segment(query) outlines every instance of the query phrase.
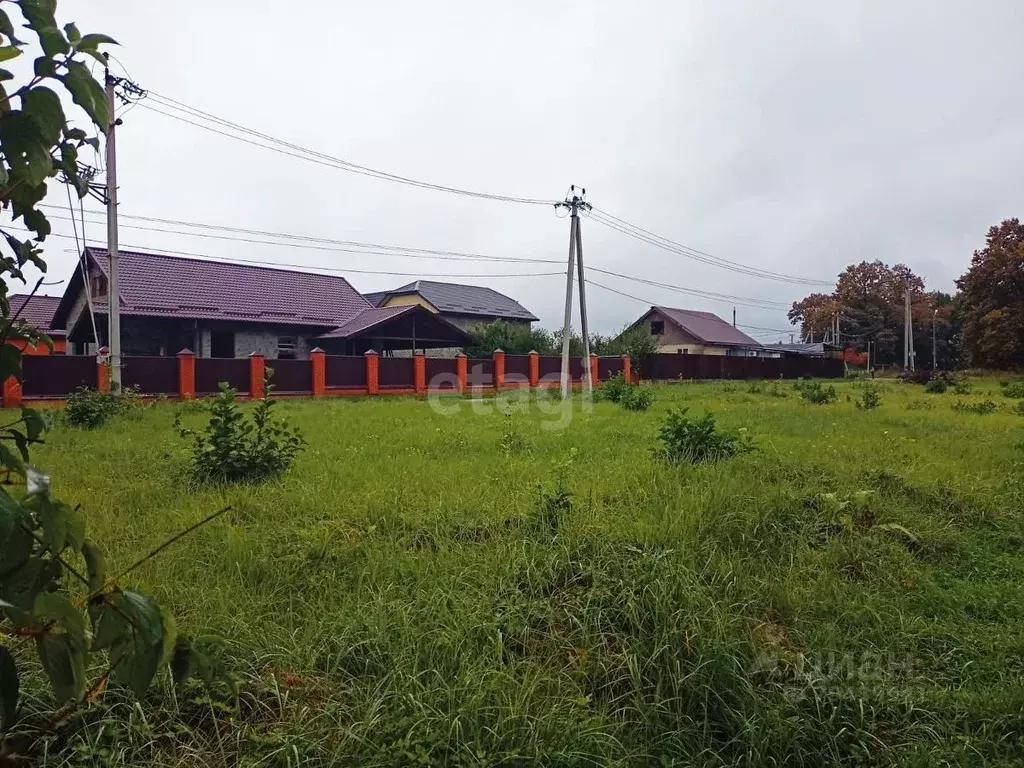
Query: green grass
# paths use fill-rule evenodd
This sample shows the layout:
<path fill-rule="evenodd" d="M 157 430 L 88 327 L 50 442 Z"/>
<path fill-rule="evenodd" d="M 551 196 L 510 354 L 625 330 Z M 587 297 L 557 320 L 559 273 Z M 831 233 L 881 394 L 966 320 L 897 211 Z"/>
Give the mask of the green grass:
<path fill-rule="evenodd" d="M 161 404 L 96 432 L 56 429 L 33 459 L 53 474 L 56 495 L 81 506 L 110 563 L 122 566 L 225 503 L 233 511 L 160 555 L 136 574 L 139 583 L 170 607 L 183 631 L 221 634 L 244 681 L 239 708 L 161 684 L 142 708 L 111 690 L 46 746 L 47 764 L 160 765 L 684 765 L 963 764 L 1019 765 L 1024 759 L 1024 420 L 1004 404 L 991 415 L 953 412 L 952 402 L 998 399 L 996 381 L 977 381 L 971 396 L 925 395 L 919 386 L 881 382 L 881 408 L 857 410 L 858 384 L 838 383 L 839 403 L 813 406 L 782 382 L 771 393 L 749 391 L 749 383 L 660 385 L 651 410 L 636 414 L 604 402 L 560 432 L 542 428 L 552 417 L 533 407 L 528 414 L 474 413 L 465 401 L 458 415 L 442 416 L 415 398 L 285 400 L 279 410 L 304 431 L 309 446 L 282 481 L 258 488 L 193 489 L 183 477 L 184 446 L 171 429 L 177 405 Z M 747 430 L 758 451 L 718 465 L 668 467 L 652 458 L 658 427 L 670 405 L 712 410 L 723 428 Z M 574 503 L 556 527 L 537 525 L 540 482 L 552 493 L 561 474 Z"/>

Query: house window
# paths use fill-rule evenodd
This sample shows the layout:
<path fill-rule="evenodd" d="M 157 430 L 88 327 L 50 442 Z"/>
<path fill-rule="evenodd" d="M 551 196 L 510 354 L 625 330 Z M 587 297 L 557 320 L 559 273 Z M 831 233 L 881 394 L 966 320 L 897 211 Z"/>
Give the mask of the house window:
<path fill-rule="evenodd" d="M 211 341 L 210 356 L 214 358 L 233 358 L 235 355 L 235 345 L 234 332 L 230 331 L 211 331 Z"/>
<path fill-rule="evenodd" d="M 659 336 L 664 334 L 664 321 L 651 321 L 650 326 L 650 331 L 651 335 L 655 335 Z"/>
<path fill-rule="evenodd" d="M 689 352 L 688 348 L 680 348 L 676 351 L 680 354 L 684 354 L 685 355 L 689 353 Z"/>
<path fill-rule="evenodd" d="M 107 278 L 102 275 L 94 275 L 90 281 L 91 298 L 97 299 L 106 297 L 107 293 Z"/>
<path fill-rule="evenodd" d="M 278 359 L 296 359 L 297 337 L 279 337 L 278 342 Z"/>

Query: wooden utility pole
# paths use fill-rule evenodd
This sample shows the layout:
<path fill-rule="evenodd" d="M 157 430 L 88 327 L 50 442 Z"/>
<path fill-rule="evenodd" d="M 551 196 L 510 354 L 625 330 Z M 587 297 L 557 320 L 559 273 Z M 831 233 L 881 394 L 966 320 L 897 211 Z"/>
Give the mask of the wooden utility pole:
<path fill-rule="evenodd" d="M 109 264 L 108 269 L 108 316 L 109 322 L 108 335 L 111 363 L 111 390 L 116 393 L 120 391 L 122 382 L 121 357 L 121 337 L 119 307 L 119 264 L 118 241 L 117 203 L 116 148 L 115 130 L 118 121 L 115 116 L 114 79 L 107 70 L 105 74 L 106 97 L 109 119 L 106 136 L 107 230 Z M 89 286 L 85 286 L 85 290 L 90 290 Z"/>

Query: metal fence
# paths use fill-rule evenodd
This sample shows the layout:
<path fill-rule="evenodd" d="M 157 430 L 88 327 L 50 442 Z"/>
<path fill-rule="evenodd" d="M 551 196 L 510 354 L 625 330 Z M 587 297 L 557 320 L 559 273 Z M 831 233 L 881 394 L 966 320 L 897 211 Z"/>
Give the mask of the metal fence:
<path fill-rule="evenodd" d="M 126 387 L 137 387 L 142 394 L 176 394 L 179 388 L 178 367 L 177 357 L 143 356 L 122 357 L 122 385 Z"/>
<path fill-rule="evenodd" d="M 312 368 L 309 360 L 269 360 L 265 363 L 267 368 L 272 368 L 274 373 L 269 382 L 274 386 L 276 391 L 283 393 L 312 393 Z"/>
<path fill-rule="evenodd" d="M 98 385 L 96 360 L 92 357 L 78 356 L 50 355 L 40 356 L 27 355 L 22 357 L 23 380 L 22 391 L 25 396 L 36 397 L 58 397 L 65 396 L 84 386 L 96 389 Z"/>
<path fill-rule="evenodd" d="M 367 383 L 366 378 L 366 362 L 364 356 L 325 356 L 325 385 L 329 388 L 365 388 Z"/>
<path fill-rule="evenodd" d="M 841 378 L 846 374 L 843 360 L 828 358 L 772 358 L 669 354 L 655 354 L 647 357 L 641 367 L 641 377 L 652 380 L 703 379 L 754 379 Z"/>
<path fill-rule="evenodd" d="M 250 364 L 248 359 L 244 358 L 239 359 L 195 358 L 195 391 L 201 394 L 218 393 L 220 382 L 225 382 L 239 393 L 248 393 L 250 389 Z M 276 385 L 277 375 L 271 381 Z"/>
<path fill-rule="evenodd" d="M 412 388 L 414 384 L 413 358 L 409 357 L 402 358 L 396 357 L 392 358 L 382 357 L 379 359 L 378 376 L 378 384 L 380 388 Z"/>

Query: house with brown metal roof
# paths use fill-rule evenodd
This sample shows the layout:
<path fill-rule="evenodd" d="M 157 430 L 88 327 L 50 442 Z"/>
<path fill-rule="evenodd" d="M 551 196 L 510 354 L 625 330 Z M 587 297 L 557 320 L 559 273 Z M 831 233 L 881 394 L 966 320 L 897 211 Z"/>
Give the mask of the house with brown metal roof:
<path fill-rule="evenodd" d="M 53 318 L 61 297 L 40 295 L 13 294 L 9 297 L 11 308 L 11 316 L 23 321 L 31 328 L 35 329 L 47 334 L 51 338 L 52 348 L 42 344 L 26 347 L 22 347 L 24 354 L 61 354 L 65 352 L 65 335 L 63 331 L 51 329 Z"/>
<path fill-rule="evenodd" d="M 365 294 L 365 298 L 375 306 L 384 308 L 411 305 L 420 305 L 465 330 L 500 320 L 509 323 L 529 325 L 539 319 L 513 298 L 488 287 L 424 280 L 418 280 L 392 290 Z"/>
<path fill-rule="evenodd" d="M 668 353 L 731 356 L 757 356 L 762 350 L 761 344 L 713 313 L 658 306 L 653 306 L 630 327 L 646 328 L 656 343 L 659 353 Z"/>
<path fill-rule="evenodd" d="M 333 354 L 362 354 L 372 348 L 378 351 L 464 346 L 470 339 L 463 330 L 424 307 L 415 305 L 383 309 L 375 308 L 342 276 L 132 251 L 120 251 L 119 281 L 122 355 L 170 356 L 187 347 L 201 357 L 245 357 L 256 351 L 269 359 L 307 359 L 311 348 L 320 347 Z M 72 353 L 84 354 L 108 344 L 109 257 L 105 249 L 89 247 L 83 252 L 83 268 L 76 268 L 54 313 L 51 328 L 65 331 Z"/>

